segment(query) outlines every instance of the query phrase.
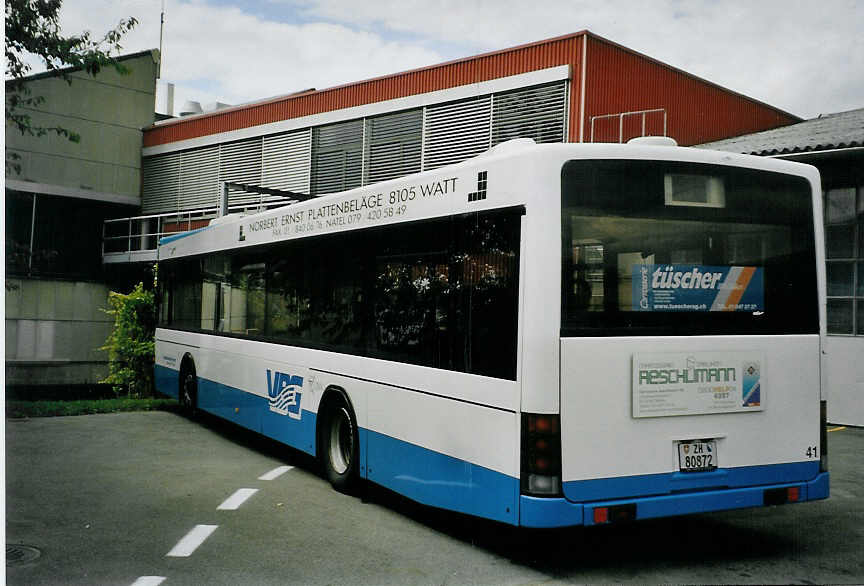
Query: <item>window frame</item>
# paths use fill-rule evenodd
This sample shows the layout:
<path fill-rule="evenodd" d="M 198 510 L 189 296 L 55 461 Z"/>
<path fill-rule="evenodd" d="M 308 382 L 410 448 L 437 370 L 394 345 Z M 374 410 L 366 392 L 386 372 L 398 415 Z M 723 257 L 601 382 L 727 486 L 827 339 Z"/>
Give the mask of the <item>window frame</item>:
<path fill-rule="evenodd" d="M 826 299 L 826 330 L 828 335 L 842 337 L 864 337 L 864 186 L 837 185 L 823 191 L 823 217 L 825 229 Z M 846 217 L 832 218 L 832 209 L 829 204 L 832 194 L 846 191 L 852 191 L 851 211 Z M 832 294 L 830 275 L 832 267 L 847 267 L 851 278 L 847 294 Z M 851 241 L 844 243 L 852 255 L 835 255 L 830 248 L 835 240 L 828 235 L 832 230 L 845 231 L 843 235 Z M 832 317 L 846 317 L 839 309 L 840 305 L 848 308 L 848 323 L 845 318 L 842 324 L 848 326 L 845 331 L 832 330 Z"/>

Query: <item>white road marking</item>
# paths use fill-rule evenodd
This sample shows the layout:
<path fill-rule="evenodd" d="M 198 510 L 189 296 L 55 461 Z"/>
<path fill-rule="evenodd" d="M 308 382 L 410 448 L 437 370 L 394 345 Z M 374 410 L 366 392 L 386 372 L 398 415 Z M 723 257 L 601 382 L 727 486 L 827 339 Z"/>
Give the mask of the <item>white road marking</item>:
<path fill-rule="evenodd" d="M 188 557 L 219 527 L 216 525 L 196 525 L 187 535 L 182 538 L 165 557 Z"/>
<path fill-rule="evenodd" d="M 239 489 L 232 495 L 217 507 L 217 510 L 237 510 L 244 502 L 258 491 L 258 489 L 244 488 Z"/>
<path fill-rule="evenodd" d="M 293 466 L 289 466 L 285 465 L 276 468 L 259 477 L 258 480 L 273 480 L 277 478 L 289 470 L 293 469 Z"/>
<path fill-rule="evenodd" d="M 167 578 L 160 576 L 142 576 L 137 579 L 131 586 L 157 586 L 163 582 Z"/>

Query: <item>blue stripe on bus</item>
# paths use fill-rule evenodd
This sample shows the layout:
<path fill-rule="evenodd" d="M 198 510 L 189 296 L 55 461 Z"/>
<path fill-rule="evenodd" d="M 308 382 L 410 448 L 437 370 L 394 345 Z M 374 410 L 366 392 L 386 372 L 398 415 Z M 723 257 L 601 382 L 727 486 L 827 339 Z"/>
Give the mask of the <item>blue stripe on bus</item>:
<path fill-rule="evenodd" d="M 471 514 L 514 524 L 518 522 L 518 503 L 519 479 L 501 473 L 360 427 L 358 431 L 360 447 L 359 462 L 368 464 L 368 470 L 361 464 L 360 475 L 423 504 Z M 269 411 L 268 399 L 246 392 L 198 376 L 198 408 L 274 439 L 314 455 L 316 414 L 304 410 L 299 421 Z M 157 389 L 162 393 L 177 397 L 179 372 L 157 365 L 156 370 Z"/>
<path fill-rule="evenodd" d="M 303 410 L 299 420 L 269 411 L 269 399 L 209 380 L 198 376 L 198 408 L 315 456 L 315 433 L 316 413 Z M 179 386 L 179 372 L 156 364 L 155 371 L 156 388 L 159 392 L 177 399 Z"/>
<path fill-rule="evenodd" d="M 518 505 L 519 479 L 496 471 L 373 431 L 368 429 L 368 478 L 375 483 L 390 489 L 420 503 L 513 524 L 518 524 Z"/>
<path fill-rule="evenodd" d="M 160 238 L 158 243 L 160 246 L 186 237 L 199 232 L 206 230 L 210 228 L 210 226 L 207 226 L 196 229 L 182 232 L 168 236 L 165 236 Z"/>
<path fill-rule="evenodd" d="M 564 482 L 564 493 L 568 500 L 575 502 L 593 501 L 603 499 L 614 499 L 650 495 L 662 495 L 681 491 L 704 490 L 719 488 L 736 488 L 750 486 L 795 482 L 814 478 L 819 473 L 819 461 L 814 461 L 730 468 L 722 468 L 712 472 L 692 473 L 675 472 L 612 478 L 570 481 Z"/>
<path fill-rule="evenodd" d="M 688 474 L 674 473 L 567 482 L 565 488 L 569 498 L 537 498 L 519 494 L 519 479 L 361 427 L 359 431 L 361 463 L 368 464 L 368 470 L 361 466 L 361 476 L 423 504 L 528 527 L 545 528 L 593 524 L 593 510 L 598 506 L 637 504 L 637 519 L 641 519 L 763 506 L 765 489 L 799 486 L 801 501 L 827 498 L 829 491 L 828 473 L 818 474 L 818 461 L 724 469 L 713 472 Z M 267 399 L 199 377 L 199 407 L 291 446 L 314 455 L 316 414 L 305 410 L 299 421 L 269 411 Z M 157 365 L 155 371 L 157 390 L 176 398 L 179 372 Z M 705 486 L 738 483 L 738 487 L 706 490 Z M 640 496 L 672 491 L 683 492 L 656 496 Z M 572 502 L 573 494 L 579 494 L 584 502 Z"/>
<path fill-rule="evenodd" d="M 156 390 L 165 395 L 179 400 L 179 371 L 156 364 L 154 368 L 154 381 Z"/>
<path fill-rule="evenodd" d="M 784 483 L 706 491 L 586 503 L 574 503 L 562 498 L 537 498 L 521 495 L 520 500 L 520 526 L 542 528 L 563 527 L 583 524 L 587 526 L 594 525 L 594 509 L 601 507 L 610 507 L 636 504 L 636 520 L 684 515 L 764 506 L 765 491 L 770 489 L 799 487 L 799 502 L 828 498 L 829 491 L 829 473 L 825 472 L 806 482 Z"/>

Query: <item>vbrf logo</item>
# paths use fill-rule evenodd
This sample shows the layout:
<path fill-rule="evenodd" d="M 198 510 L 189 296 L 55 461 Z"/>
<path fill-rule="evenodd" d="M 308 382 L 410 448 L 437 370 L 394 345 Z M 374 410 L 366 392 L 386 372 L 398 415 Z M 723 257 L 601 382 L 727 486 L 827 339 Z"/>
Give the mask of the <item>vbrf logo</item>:
<path fill-rule="evenodd" d="M 284 373 L 267 369 L 266 371 L 270 411 L 299 420 L 301 416 L 301 403 L 303 380 L 302 376 Z"/>

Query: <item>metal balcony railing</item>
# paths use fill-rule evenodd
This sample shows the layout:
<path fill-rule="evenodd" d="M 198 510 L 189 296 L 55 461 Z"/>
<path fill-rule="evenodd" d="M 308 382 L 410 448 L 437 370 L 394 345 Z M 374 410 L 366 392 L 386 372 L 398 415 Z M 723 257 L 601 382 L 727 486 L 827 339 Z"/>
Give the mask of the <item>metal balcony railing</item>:
<path fill-rule="evenodd" d="M 624 130 L 625 118 L 629 118 L 641 116 L 641 136 L 646 136 L 646 119 L 648 115 L 662 113 L 663 119 L 663 136 L 667 136 L 667 111 L 663 108 L 652 109 L 611 114 L 594 116 L 590 116 L 590 142 L 595 142 L 595 122 L 610 119 L 618 118 L 618 143 L 624 143 Z"/>
<path fill-rule="evenodd" d="M 151 262 L 156 260 L 156 251 L 160 237 L 200 228 L 209 225 L 210 220 L 218 216 L 220 212 L 218 205 L 213 207 L 168 213 L 137 216 L 105 220 L 103 224 L 102 251 L 103 263 Z M 287 204 L 286 198 L 267 198 L 253 204 L 249 203 L 239 204 L 228 207 L 228 213 L 252 213 Z"/>

